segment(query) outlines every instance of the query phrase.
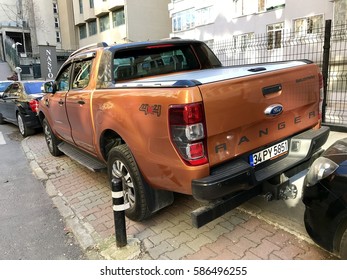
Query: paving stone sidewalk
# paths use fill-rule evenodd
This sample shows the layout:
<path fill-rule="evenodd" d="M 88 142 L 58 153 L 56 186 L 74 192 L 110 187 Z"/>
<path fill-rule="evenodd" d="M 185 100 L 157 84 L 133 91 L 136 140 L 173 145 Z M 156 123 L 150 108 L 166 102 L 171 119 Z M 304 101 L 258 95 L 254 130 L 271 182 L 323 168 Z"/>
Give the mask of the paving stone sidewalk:
<path fill-rule="evenodd" d="M 92 172 L 65 156 L 57 157 L 51 156 L 48 150 L 42 133 L 27 138 L 22 141 L 22 147 L 36 176 L 43 182 L 49 195 L 64 217 L 67 231 L 73 232 L 83 249 L 87 251 L 107 252 L 101 255 L 108 259 L 187 260 L 273 260 L 277 259 L 290 260 L 324 260 L 337 258 L 304 239 L 288 232 L 284 229 L 269 223 L 238 208 L 228 213 L 222 217 L 198 229 L 191 226 L 190 212 L 201 205 L 190 196 L 177 194 L 173 205 L 162 210 L 151 218 L 143 222 L 126 221 L 128 242 L 135 245 L 134 250 L 120 251 L 116 248 L 114 240 L 115 233 L 111 197 L 111 192 L 108 186 L 106 174 Z"/>

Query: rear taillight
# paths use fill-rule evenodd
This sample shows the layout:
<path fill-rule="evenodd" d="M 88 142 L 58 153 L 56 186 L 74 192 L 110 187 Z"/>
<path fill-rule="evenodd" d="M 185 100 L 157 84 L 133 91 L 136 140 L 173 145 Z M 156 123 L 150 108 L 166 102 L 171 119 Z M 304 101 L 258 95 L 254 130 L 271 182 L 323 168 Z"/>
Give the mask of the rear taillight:
<path fill-rule="evenodd" d="M 192 104 L 176 105 L 169 106 L 169 121 L 171 140 L 182 159 L 189 165 L 201 165 L 208 162 L 206 149 L 205 120 L 203 107 L 202 103 L 190 103 Z"/>
<path fill-rule="evenodd" d="M 319 87 L 320 93 L 319 110 L 319 118 L 322 119 L 323 102 L 324 100 L 324 82 L 322 73 L 319 73 Z"/>
<path fill-rule="evenodd" d="M 33 111 L 31 112 L 37 113 L 38 111 L 39 102 L 36 100 L 30 100 L 29 103 L 30 109 Z"/>

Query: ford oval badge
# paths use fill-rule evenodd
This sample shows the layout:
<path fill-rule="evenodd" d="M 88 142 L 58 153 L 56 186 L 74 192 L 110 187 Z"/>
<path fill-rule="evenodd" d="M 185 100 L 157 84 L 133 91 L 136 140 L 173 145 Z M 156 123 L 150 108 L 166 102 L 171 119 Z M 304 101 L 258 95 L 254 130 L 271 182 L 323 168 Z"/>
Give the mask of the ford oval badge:
<path fill-rule="evenodd" d="M 266 108 L 264 112 L 266 114 L 264 115 L 271 116 L 275 116 L 280 115 L 283 111 L 283 106 L 280 104 L 276 104 L 272 105 Z"/>

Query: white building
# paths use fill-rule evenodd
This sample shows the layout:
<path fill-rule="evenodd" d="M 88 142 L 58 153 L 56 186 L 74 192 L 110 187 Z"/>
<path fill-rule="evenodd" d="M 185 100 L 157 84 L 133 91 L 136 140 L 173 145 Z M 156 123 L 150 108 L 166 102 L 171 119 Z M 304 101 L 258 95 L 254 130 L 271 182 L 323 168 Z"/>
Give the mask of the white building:
<path fill-rule="evenodd" d="M 78 30 L 78 37 L 80 47 L 99 42 L 105 42 L 109 44 L 131 41 L 139 41 L 164 38 L 169 36 L 171 29 L 171 23 L 167 7 L 171 0 L 79 0 L 73 0 L 75 25 Z"/>
<path fill-rule="evenodd" d="M 175 36 L 183 38 L 193 38 L 206 41 L 211 40 L 218 40 L 228 38 L 235 36 L 241 38 L 261 34 L 272 33 L 274 37 L 273 44 L 276 44 L 276 38 L 280 38 L 282 30 L 292 30 L 301 35 L 312 33 L 316 29 L 323 27 L 326 19 L 333 19 L 335 24 L 343 24 L 347 23 L 347 0 L 244 0 L 172 0 L 168 7 L 172 21 L 172 29 L 171 36 Z"/>
<path fill-rule="evenodd" d="M 75 35 L 71 0 L 0 0 L 0 29 L 3 40 L 8 37 L 17 42 L 18 52 L 22 57 L 35 56 L 38 52 L 38 45 L 47 45 L 56 46 L 58 52 L 64 52 L 67 50 L 75 50 L 78 46 L 78 42 Z"/>

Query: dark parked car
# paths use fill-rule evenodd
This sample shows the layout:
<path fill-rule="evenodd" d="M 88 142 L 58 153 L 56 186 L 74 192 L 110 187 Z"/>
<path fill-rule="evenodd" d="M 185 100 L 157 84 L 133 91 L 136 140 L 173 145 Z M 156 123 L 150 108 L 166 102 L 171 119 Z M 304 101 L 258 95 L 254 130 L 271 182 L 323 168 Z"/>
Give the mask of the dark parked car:
<path fill-rule="evenodd" d="M 40 121 L 37 116 L 38 105 L 38 101 L 42 98 L 43 94 L 41 88 L 44 81 L 16 81 L 11 83 L 5 90 L 0 97 L 0 124 L 3 124 L 5 122 L 9 122 L 18 125 L 20 133 L 25 137 L 34 133 L 36 129 L 41 127 Z"/>
<path fill-rule="evenodd" d="M 305 206 L 305 210 L 304 221 L 306 229 L 311 238 L 318 244 L 325 249 L 336 254 L 342 259 L 347 259 L 347 137 L 337 141 L 332 145 L 316 160 L 312 164 L 304 180 L 303 199 Z"/>

